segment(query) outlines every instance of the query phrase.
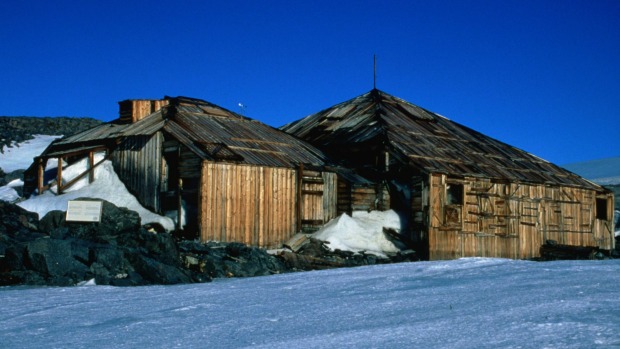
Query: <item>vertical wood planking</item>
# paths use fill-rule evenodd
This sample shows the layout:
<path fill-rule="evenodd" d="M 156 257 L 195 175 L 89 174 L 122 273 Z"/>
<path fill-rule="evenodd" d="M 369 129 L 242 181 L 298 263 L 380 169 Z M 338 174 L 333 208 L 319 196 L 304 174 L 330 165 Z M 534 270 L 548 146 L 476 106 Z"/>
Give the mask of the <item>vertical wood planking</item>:
<path fill-rule="evenodd" d="M 201 207 L 201 237 L 203 241 L 215 240 L 220 241 L 238 241 L 243 243 L 265 247 L 278 247 L 296 232 L 295 200 L 296 196 L 296 174 L 294 170 L 285 168 L 276 168 L 231 164 L 203 162 L 203 179 L 201 189 L 202 202 Z"/>

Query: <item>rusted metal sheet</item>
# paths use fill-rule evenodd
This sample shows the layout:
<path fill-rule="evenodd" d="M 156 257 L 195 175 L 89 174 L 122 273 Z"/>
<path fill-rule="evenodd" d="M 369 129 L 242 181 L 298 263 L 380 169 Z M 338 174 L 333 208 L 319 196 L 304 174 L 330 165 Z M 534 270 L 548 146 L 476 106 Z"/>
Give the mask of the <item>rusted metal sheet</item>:
<path fill-rule="evenodd" d="M 134 193 L 143 206 L 158 212 L 161 206 L 160 199 L 161 184 L 162 140 L 162 133 L 157 133 L 151 137 L 146 136 L 125 138 L 124 140 L 111 155 L 115 171 L 130 192 Z"/>
<path fill-rule="evenodd" d="M 396 157 L 409 160 L 399 165 L 415 168 L 426 173 L 441 173 L 464 176 L 476 176 L 513 181 L 579 187 L 601 190 L 600 187 L 566 170 L 524 151 L 482 134 L 448 119 L 378 90 L 374 89 L 365 94 L 284 126 L 281 129 L 303 139 L 324 150 L 338 148 L 334 153 L 339 154 L 346 153 L 346 148 L 358 144 L 373 142 L 379 145 L 385 144 Z M 362 156 L 370 155 L 363 152 Z"/>

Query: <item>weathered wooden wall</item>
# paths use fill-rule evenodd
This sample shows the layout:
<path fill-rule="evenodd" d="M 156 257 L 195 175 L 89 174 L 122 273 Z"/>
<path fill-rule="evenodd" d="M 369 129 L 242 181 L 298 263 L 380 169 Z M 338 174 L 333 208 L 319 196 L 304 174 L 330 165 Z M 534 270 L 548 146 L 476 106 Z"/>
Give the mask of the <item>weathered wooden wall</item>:
<path fill-rule="evenodd" d="M 141 137 L 128 137 L 122 142 L 112 154 L 112 160 L 115 171 L 130 192 L 135 195 L 142 205 L 156 212 L 160 210 L 160 190 L 161 184 L 160 180 L 162 169 L 162 134 L 159 132 L 150 137 L 145 136 Z"/>
<path fill-rule="evenodd" d="M 201 241 L 242 242 L 251 245 L 265 247 L 278 247 L 298 232 L 297 201 L 299 196 L 297 171 L 293 169 L 223 163 L 216 163 L 205 161 L 202 165 L 202 177 L 200 193 L 200 205 Z M 302 214 L 305 219 L 320 220 L 324 222 L 336 216 L 336 176 L 332 173 L 322 173 L 323 183 L 313 183 L 314 187 L 321 184 L 321 188 L 307 187 L 305 190 L 322 191 L 324 195 L 302 195 Z"/>
<path fill-rule="evenodd" d="M 338 192 L 337 215 L 344 213 L 351 215 L 353 211 L 384 210 L 390 209 L 390 195 L 388 190 L 383 186 L 372 185 L 368 186 L 358 186 L 352 185 L 342 178 L 338 178 L 337 187 Z"/>
<path fill-rule="evenodd" d="M 508 183 L 495 183 L 487 179 L 474 178 L 450 179 L 445 175 L 435 174 L 430 176 L 431 189 L 430 198 L 429 259 L 434 260 L 476 256 L 514 258 L 519 259 L 538 257 L 540 246 L 549 238 L 561 244 L 580 246 L 597 246 L 603 249 L 611 250 L 614 246 L 614 239 L 609 220 L 596 219 L 596 195 L 594 191 L 576 188 Z M 450 204 L 447 200 L 447 187 L 452 186 L 462 186 L 461 204 Z M 602 195 L 607 202 L 608 217 L 612 217 L 613 203 L 610 195 Z"/>
<path fill-rule="evenodd" d="M 317 230 L 324 224 L 331 219 L 335 218 L 337 214 L 337 198 L 336 200 L 338 182 L 337 175 L 331 172 L 310 171 L 301 169 L 302 175 L 298 178 L 298 182 L 301 183 L 300 192 L 301 201 L 299 206 L 300 222 L 302 230 L 309 232 Z"/>

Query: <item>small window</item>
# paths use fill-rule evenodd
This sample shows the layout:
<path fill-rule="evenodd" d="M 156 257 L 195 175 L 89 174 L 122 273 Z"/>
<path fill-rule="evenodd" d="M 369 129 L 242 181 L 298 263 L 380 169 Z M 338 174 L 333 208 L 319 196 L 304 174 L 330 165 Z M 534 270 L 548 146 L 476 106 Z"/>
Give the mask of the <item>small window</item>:
<path fill-rule="evenodd" d="M 609 218 L 607 213 L 608 213 L 607 199 L 603 199 L 597 198 L 596 201 L 596 218 L 602 220 L 608 220 Z"/>
<path fill-rule="evenodd" d="M 463 185 L 461 184 L 457 184 L 451 183 L 453 184 L 448 184 L 446 194 L 446 204 L 449 205 L 463 205 Z"/>

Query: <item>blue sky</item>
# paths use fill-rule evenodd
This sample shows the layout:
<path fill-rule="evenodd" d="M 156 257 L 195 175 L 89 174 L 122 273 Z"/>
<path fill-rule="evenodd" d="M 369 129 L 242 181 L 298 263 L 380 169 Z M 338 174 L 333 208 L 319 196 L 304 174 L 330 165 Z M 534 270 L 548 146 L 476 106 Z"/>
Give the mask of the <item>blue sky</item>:
<path fill-rule="evenodd" d="M 243 114 L 277 127 L 367 92 L 373 88 L 373 55 L 377 55 L 377 88 L 560 165 L 620 155 L 618 138 L 620 90 L 620 0 L 575 1 L 489 1 L 477 0 L 445 1 L 221 1 L 40 1 L 3 1 L 0 5 L 0 41 L 2 48 L 0 59 L 0 116 L 89 116 L 108 121 L 117 117 L 119 100 L 184 95 L 204 99 L 239 113 L 239 102 L 246 106 Z"/>

